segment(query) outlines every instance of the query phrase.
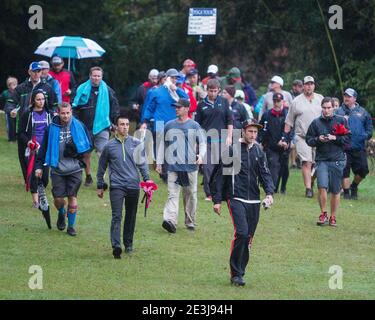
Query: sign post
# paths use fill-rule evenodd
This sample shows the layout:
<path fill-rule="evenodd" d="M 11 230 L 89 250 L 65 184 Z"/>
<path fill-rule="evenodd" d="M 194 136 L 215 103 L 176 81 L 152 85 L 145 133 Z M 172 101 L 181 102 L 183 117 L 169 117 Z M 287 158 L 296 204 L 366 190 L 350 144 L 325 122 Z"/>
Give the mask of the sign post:
<path fill-rule="evenodd" d="M 199 42 L 202 43 L 203 41 L 203 35 L 216 35 L 217 15 L 217 8 L 189 8 L 189 12 L 188 35 L 195 35 L 199 36 Z"/>

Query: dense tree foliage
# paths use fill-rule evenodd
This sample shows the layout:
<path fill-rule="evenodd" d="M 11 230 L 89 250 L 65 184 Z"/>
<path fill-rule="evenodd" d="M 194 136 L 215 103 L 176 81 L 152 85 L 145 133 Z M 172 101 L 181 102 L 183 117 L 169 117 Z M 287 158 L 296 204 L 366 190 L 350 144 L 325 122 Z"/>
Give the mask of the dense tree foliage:
<path fill-rule="evenodd" d="M 78 35 L 93 39 L 107 50 L 102 59 L 79 60 L 75 64 L 77 77 L 82 80 L 87 76 L 87 68 L 95 63 L 105 67 L 105 78 L 118 92 L 121 102 L 125 104 L 132 88 L 146 79 L 149 70 L 153 67 L 163 70 L 173 67 L 179 68 L 183 60 L 188 57 L 197 62 L 202 76 L 210 63 L 217 63 L 223 75 L 232 66 L 239 66 L 246 78 L 261 92 L 273 74 L 283 75 L 288 88 L 294 78 L 309 74 L 315 77 L 319 85 L 318 91 L 327 95 L 341 96 L 340 77 L 343 87 L 352 86 L 360 93 L 360 102 L 368 107 L 375 116 L 375 58 L 372 50 L 375 46 L 375 0 L 285 0 L 275 1 L 267 0 L 205 1 L 183 0 L 179 1 L 165 0 L 132 0 L 40 1 L 2 0 L 0 14 L 0 71 L 0 79 L 3 84 L 7 75 L 13 74 L 22 79 L 26 76 L 25 71 L 30 60 L 42 58 L 32 54 L 39 44 L 49 37 L 63 35 Z M 189 7 L 216 7 L 218 11 L 217 36 L 203 37 L 203 43 L 199 43 L 197 37 L 187 36 L 188 12 Z M 31 4 L 41 5 L 44 14 L 43 30 L 30 30 L 28 23 L 30 16 L 28 10 Z M 340 5 L 343 10 L 343 30 L 325 29 L 332 14 L 328 13 L 330 5 Z M 337 58 L 337 68 L 334 59 L 333 50 Z"/>

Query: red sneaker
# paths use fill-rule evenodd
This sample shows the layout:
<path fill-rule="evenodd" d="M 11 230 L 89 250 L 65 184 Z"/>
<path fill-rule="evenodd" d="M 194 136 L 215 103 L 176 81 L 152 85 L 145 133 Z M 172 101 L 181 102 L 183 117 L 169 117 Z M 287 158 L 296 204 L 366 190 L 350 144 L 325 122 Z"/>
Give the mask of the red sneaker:
<path fill-rule="evenodd" d="M 336 221 L 336 220 L 335 216 L 331 216 L 329 220 L 329 226 L 336 227 L 337 226 Z"/>
<path fill-rule="evenodd" d="M 317 225 L 322 226 L 327 225 L 328 223 L 328 219 L 327 212 L 322 212 L 319 217 L 317 223 Z"/>

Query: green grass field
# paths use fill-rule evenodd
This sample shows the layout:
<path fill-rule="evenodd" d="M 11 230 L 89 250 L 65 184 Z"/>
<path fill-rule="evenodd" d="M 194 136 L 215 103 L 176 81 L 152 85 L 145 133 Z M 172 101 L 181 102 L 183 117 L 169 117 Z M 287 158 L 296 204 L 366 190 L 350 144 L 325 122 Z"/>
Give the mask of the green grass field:
<path fill-rule="evenodd" d="M 210 299 L 375 299 L 375 175 L 369 176 L 359 188 L 359 201 L 342 201 L 337 220 L 338 228 L 317 227 L 315 223 L 319 213 L 317 199 L 305 199 L 301 175 L 298 170 L 292 170 L 286 196 L 275 195 L 275 205 L 268 211 L 262 210 L 245 279 L 248 283 L 244 288 L 232 287 L 229 282 L 229 254 L 233 229 L 227 209 L 219 217 L 213 213 L 211 205 L 204 201 L 203 190 L 199 189 L 197 229 L 194 233 L 184 228 L 181 207 L 177 234 L 170 235 L 161 228 L 162 212 L 167 193 L 164 185 L 153 175 L 161 187 L 156 193 L 146 219 L 143 215 L 143 203 L 139 205 L 133 254 L 120 260 L 113 260 L 109 238 L 109 230 L 111 217 L 108 193 L 102 201 L 96 196 L 95 185 L 89 188 L 82 186 L 79 195 L 79 215 L 77 221 L 78 236 L 73 238 L 55 228 L 56 210 L 52 209 L 53 229 L 48 230 L 39 211 L 31 208 L 31 196 L 25 192 L 17 159 L 17 146 L 6 141 L 3 115 L 1 115 L 0 148 L 1 169 L 0 228 L 1 241 L 0 252 L 1 269 L 0 274 L 0 299 Z M 43 271 L 43 290 L 31 290 L 28 285 L 31 275 L 28 271 L 31 265 L 40 265 Z M 329 268 L 333 265 L 339 265 L 343 270 L 343 288 L 336 290 L 329 289 Z M 48 194 L 50 202 L 52 198 L 49 185 Z"/>

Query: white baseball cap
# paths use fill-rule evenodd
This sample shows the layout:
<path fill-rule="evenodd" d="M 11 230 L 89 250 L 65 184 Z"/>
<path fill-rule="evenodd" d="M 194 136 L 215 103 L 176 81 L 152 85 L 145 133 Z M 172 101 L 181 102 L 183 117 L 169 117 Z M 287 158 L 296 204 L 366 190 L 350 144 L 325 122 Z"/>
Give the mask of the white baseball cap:
<path fill-rule="evenodd" d="M 271 80 L 271 82 L 275 82 L 279 84 L 281 85 L 279 86 L 283 86 L 284 82 L 282 78 L 279 76 L 273 76 Z"/>
<path fill-rule="evenodd" d="M 315 81 L 313 77 L 311 76 L 305 76 L 303 82 L 305 84 L 309 82 L 315 83 Z"/>
<path fill-rule="evenodd" d="M 239 98 L 245 100 L 245 95 L 243 91 L 244 90 L 236 90 L 235 92 L 235 96 L 233 96 L 237 99 Z"/>
<path fill-rule="evenodd" d="M 150 78 L 157 78 L 159 73 L 160 72 L 156 69 L 151 69 L 148 76 Z"/>
<path fill-rule="evenodd" d="M 210 65 L 207 70 L 207 74 L 211 73 L 216 74 L 218 71 L 218 67 L 215 65 Z"/>

